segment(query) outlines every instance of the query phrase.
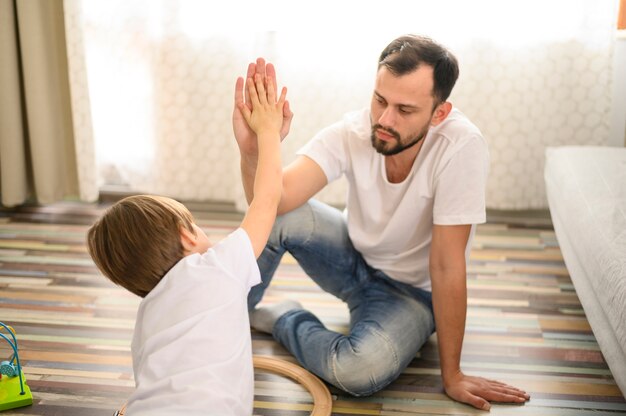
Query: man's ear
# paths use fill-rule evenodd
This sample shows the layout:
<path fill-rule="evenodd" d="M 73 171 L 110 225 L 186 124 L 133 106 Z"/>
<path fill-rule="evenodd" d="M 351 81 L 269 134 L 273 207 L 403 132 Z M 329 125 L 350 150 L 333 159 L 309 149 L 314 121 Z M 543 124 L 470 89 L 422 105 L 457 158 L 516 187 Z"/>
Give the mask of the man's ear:
<path fill-rule="evenodd" d="M 431 120 L 431 125 L 436 126 L 445 120 L 450 113 L 452 109 L 452 105 L 449 101 L 445 101 L 436 107 Z"/>
<path fill-rule="evenodd" d="M 180 233 L 181 243 L 183 247 L 185 253 L 192 253 L 197 244 L 197 236 L 191 231 L 182 226 L 180 228 Z"/>

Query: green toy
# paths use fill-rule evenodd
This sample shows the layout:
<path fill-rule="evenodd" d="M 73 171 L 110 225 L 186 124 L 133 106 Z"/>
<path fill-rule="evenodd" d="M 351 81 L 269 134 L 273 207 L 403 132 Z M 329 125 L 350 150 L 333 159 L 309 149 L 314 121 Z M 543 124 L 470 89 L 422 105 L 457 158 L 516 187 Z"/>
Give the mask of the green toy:
<path fill-rule="evenodd" d="M 13 355 L 9 360 L 0 362 L 0 411 L 25 406 L 32 405 L 33 401 L 32 394 L 29 387 L 26 382 L 19 359 L 17 341 L 13 328 L 0 322 L 0 337 L 9 343 L 13 350 Z M 1 332 L 6 329 L 12 340 Z"/>

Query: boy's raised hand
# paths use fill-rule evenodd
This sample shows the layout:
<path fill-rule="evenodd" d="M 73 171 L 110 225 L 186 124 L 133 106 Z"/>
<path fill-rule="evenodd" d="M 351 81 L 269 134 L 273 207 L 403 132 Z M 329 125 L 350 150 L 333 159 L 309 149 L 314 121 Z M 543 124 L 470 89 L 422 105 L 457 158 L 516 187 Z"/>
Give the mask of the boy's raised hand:
<path fill-rule="evenodd" d="M 250 75 L 246 82 L 246 102 L 240 99 L 237 103 L 237 109 L 244 120 L 240 120 L 240 125 L 247 124 L 256 135 L 249 133 L 248 138 L 254 141 L 253 147 L 248 144 L 257 157 L 253 169 L 242 162 L 242 176 L 249 203 L 249 208 L 240 226 L 248 233 L 256 258 L 260 255 L 265 246 L 275 220 L 282 193 L 282 169 L 280 153 L 280 132 L 283 125 L 283 114 L 286 103 L 287 88 L 283 88 L 278 99 L 275 77 L 267 76 L 263 70 Z M 237 137 L 241 150 L 242 146 L 240 141 L 241 137 Z M 242 161 L 245 155 L 242 151 Z"/>
<path fill-rule="evenodd" d="M 276 94 L 276 82 L 274 77 L 265 77 L 259 73 L 255 73 L 246 80 L 246 95 L 247 101 L 252 104 L 252 109 L 242 101 L 237 102 L 237 106 L 246 122 L 249 126 L 258 136 L 262 133 L 273 132 L 280 133 L 283 123 L 283 115 L 286 98 L 287 89 L 283 86 L 280 96 L 277 101 Z"/>
<path fill-rule="evenodd" d="M 240 77 L 236 80 L 234 99 L 234 105 L 232 117 L 233 129 L 236 140 L 243 155 L 253 156 L 256 160 L 257 148 L 257 139 L 255 134 L 246 121 L 240 109 L 241 104 L 247 105 L 248 109 L 252 110 L 252 106 L 249 93 L 249 81 L 254 79 L 256 74 L 261 75 L 263 79 L 271 79 L 276 86 L 276 72 L 274 66 L 270 63 L 266 64 L 264 58 L 259 58 L 254 62 L 249 64 L 247 71 L 246 78 Z M 289 101 L 286 100 L 283 109 L 283 121 L 280 132 L 281 139 L 284 139 L 290 130 L 290 125 L 293 117 L 293 113 L 290 109 Z"/>

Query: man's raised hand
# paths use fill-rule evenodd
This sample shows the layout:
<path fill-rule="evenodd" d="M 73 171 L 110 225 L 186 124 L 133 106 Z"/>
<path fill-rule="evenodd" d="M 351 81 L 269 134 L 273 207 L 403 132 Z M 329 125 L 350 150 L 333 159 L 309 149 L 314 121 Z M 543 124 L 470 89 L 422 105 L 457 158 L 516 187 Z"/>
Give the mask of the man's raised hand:
<path fill-rule="evenodd" d="M 240 109 L 242 104 L 246 106 L 249 110 L 252 110 L 252 104 L 250 100 L 249 80 L 253 80 L 256 74 L 260 75 L 265 86 L 271 81 L 276 86 L 276 72 L 274 67 L 271 63 L 266 64 L 264 58 L 258 58 L 255 63 L 250 63 L 247 70 L 246 79 L 239 77 L 236 82 L 232 120 L 233 124 L 233 130 L 242 155 L 252 156 L 256 156 L 258 149 L 256 136 L 245 120 Z M 290 109 L 289 102 L 286 100 L 283 106 L 282 123 L 280 131 L 281 140 L 285 138 L 289 131 L 293 115 Z"/>

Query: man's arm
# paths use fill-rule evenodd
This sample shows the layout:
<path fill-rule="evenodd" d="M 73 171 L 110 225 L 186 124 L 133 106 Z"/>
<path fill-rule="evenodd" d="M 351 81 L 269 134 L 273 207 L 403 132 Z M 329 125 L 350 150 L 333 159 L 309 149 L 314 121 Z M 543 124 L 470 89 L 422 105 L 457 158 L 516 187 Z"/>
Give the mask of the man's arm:
<path fill-rule="evenodd" d="M 464 375 L 460 368 L 461 352 L 465 329 L 467 302 L 466 271 L 465 251 L 472 225 L 457 225 L 451 226 L 433 225 L 430 259 L 430 270 L 432 285 L 433 304 L 440 359 L 442 379 L 446 393 L 455 400 L 469 404 L 479 409 L 490 410 L 489 401 L 521 403 L 529 399 L 529 395 L 514 387 L 492 380 Z"/>
<path fill-rule="evenodd" d="M 296 159 L 283 169 L 283 185 L 281 197 L 278 209 L 278 216 L 286 213 L 302 205 L 323 188 L 328 182 L 325 174 L 319 165 L 307 156 L 300 155 Z"/>
<path fill-rule="evenodd" d="M 299 156 L 298 158 L 282 170 L 282 186 L 280 192 L 280 198 L 277 206 L 270 207 L 266 205 L 261 205 L 261 201 L 266 201 L 265 195 L 255 192 L 256 195 L 252 200 L 242 226 L 259 228 L 257 227 L 265 222 L 255 223 L 251 218 L 265 217 L 273 219 L 276 215 L 281 215 L 294 209 L 303 204 L 325 186 L 327 182 L 326 177 L 319 165 L 309 158 L 305 156 Z M 254 190 L 259 191 L 259 179 L 261 177 L 261 167 L 258 169 L 254 183 Z M 259 156 L 259 161 L 263 160 L 263 151 Z M 265 242 L 269 234 L 269 228 L 265 238 Z M 253 217 L 252 213 L 257 213 Z M 260 250 L 256 255 L 260 255 Z"/>

